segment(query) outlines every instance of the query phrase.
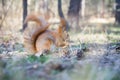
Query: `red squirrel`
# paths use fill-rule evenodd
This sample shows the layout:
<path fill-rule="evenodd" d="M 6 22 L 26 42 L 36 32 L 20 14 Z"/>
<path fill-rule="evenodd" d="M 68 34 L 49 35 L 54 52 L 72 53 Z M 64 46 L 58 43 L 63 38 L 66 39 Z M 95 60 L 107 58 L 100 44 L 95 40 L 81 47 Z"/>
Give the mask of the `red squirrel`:
<path fill-rule="evenodd" d="M 68 35 L 66 31 L 65 30 L 66 26 L 66 22 L 65 19 L 61 18 L 60 19 L 60 23 L 57 29 L 53 31 L 53 30 L 48 29 L 50 25 L 44 18 L 35 14 L 31 14 L 27 16 L 25 20 L 25 24 L 26 23 L 30 21 L 32 21 L 36 23 L 37 24 L 36 28 L 35 26 L 32 26 L 32 28 L 29 28 L 29 26 L 25 29 L 24 34 L 24 45 L 26 49 L 30 52 L 35 54 L 38 53 L 41 55 L 43 51 L 48 50 L 50 50 L 52 46 L 53 45 L 57 47 L 64 47 L 68 45 L 68 41 L 67 43 L 66 40 L 68 37 Z"/>

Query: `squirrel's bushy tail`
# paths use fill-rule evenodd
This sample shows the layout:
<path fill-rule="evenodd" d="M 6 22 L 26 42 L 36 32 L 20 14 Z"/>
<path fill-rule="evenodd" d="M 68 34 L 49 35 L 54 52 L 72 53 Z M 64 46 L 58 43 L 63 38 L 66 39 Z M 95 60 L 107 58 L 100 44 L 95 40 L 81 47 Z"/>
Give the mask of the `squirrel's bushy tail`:
<path fill-rule="evenodd" d="M 47 30 L 50 24 L 48 23 L 47 22 L 44 18 L 39 16 L 35 14 L 31 14 L 27 16 L 24 23 L 26 23 L 30 21 L 37 22 L 35 23 L 39 25 L 35 26 L 30 26 L 25 29 L 24 34 L 24 45 L 27 50 L 32 53 L 36 53 L 36 46 L 35 46 L 37 38 L 38 38 L 38 36 Z"/>

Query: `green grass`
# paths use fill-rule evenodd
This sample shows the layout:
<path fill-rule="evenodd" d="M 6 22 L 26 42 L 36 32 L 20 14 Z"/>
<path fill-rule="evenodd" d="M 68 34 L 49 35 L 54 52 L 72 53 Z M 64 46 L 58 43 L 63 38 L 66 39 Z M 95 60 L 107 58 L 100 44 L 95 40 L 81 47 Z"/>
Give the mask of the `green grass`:
<path fill-rule="evenodd" d="M 27 60 L 31 62 L 35 62 L 35 61 L 43 63 L 47 61 L 49 58 L 47 55 L 45 55 L 38 57 L 34 55 L 31 55 L 27 57 Z"/>
<path fill-rule="evenodd" d="M 119 80 L 120 78 L 119 76 L 119 79 L 117 75 L 119 74 L 117 73 L 113 70 L 110 70 L 112 69 L 108 67 L 104 68 L 101 68 L 101 69 L 98 67 L 94 65 L 94 66 L 90 64 L 87 64 L 83 66 L 80 68 L 72 70 L 74 71 L 70 73 L 72 74 L 70 74 L 72 79 L 70 80 Z"/>
<path fill-rule="evenodd" d="M 67 69 L 62 71 L 62 72 L 58 70 L 52 70 L 52 71 L 50 75 L 49 74 L 45 74 L 49 76 L 51 75 L 51 74 L 55 76 L 53 78 L 53 80 L 64 80 L 62 79 L 69 80 L 120 80 L 120 76 L 119 78 L 120 73 L 118 70 L 118 72 L 113 70 L 111 67 L 100 67 L 94 64 L 87 64 L 81 65 L 77 65 L 77 63 L 74 63 L 75 66 L 77 66 L 69 69 L 65 68 Z M 31 60 L 27 58 L 27 61 L 23 59 L 24 60 L 15 61 L 17 62 L 11 61 L 12 62 L 7 62 L 7 65 L 3 67 L 1 65 L 0 68 L 0 80 L 34 80 L 32 79 L 37 80 L 39 80 L 44 79 L 42 80 L 47 80 L 47 79 L 43 77 L 41 78 L 39 78 L 36 74 L 35 76 L 35 72 L 39 71 L 38 72 L 38 75 L 42 70 L 42 68 L 38 69 L 37 68 L 33 69 L 35 68 L 26 69 L 25 67 L 29 66 L 30 65 L 26 65 L 26 66 L 24 65 L 29 63 L 29 61 L 34 62 L 33 63 L 38 59 L 36 57 L 30 56 L 32 57 L 28 57 L 33 59 L 32 61 Z M 29 73 L 29 75 L 26 75 L 26 72 L 29 71 L 32 70 L 33 73 Z M 41 57 L 44 59 L 45 59 L 46 62 L 46 58 Z M 55 59 L 55 61 L 53 63 L 57 61 Z M 57 76 L 60 75 L 62 76 Z M 46 64 L 45 66 L 47 66 Z"/>

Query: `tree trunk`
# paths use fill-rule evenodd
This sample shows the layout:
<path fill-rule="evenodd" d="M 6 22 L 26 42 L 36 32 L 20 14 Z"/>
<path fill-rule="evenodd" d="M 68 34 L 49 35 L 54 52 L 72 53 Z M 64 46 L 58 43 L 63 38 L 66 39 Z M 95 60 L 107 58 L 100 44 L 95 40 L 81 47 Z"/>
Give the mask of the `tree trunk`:
<path fill-rule="evenodd" d="M 2 6 L 3 10 L 4 8 L 6 4 L 5 5 L 6 0 L 2 0 Z"/>
<path fill-rule="evenodd" d="M 81 16 L 84 20 L 85 14 L 85 1 L 87 0 L 82 0 L 81 5 Z"/>
<path fill-rule="evenodd" d="M 2 0 L 1 4 L 2 6 L 0 12 L 0 18 L 1 20 L 4 15 L 5 13 L 5 7 L 6 3 L 5 5 L 5 0 Z"/>
<path fill-rule="evenodd" d="M 68 12 L 68 18 L 70 25 L 73 29 L 71 30 L 78 31 L 79 29 L 79 13 L 81 9 L 81 4 L 82 0 L 70 0 L 70 4 Z"/>
<path fill-rule="evenodd" d="M 27 26 L 27 24 L 24 24 L 24 21 L 27 15 L 27 0 L 23 0 L 23 27 L 22 31 L 24 31 Z"/>
<path fill-rule="evenodd" d="M 61 0 L 58 0 L 58 13 L 61 18 L 64 18 L 64 15 L 62 9 L 62 5 Z"/>
<path fill-rule="evenodd" d="M 116 1 L 116 8 L 115 15 L 115 19 L 116 23 L 120 24 L 120 0 L 116 0 L 115 3 Z"/>
<path fill-rule="evenodd" d="M 2 0 L 2 10 L 0 14 L 0 18 L 2 19 L 5 15 L 6 11 L 6 0 Z"/>
<path fill-rule="evenodd" d="M 58 13 L 60 17 L 65 19 L 62 9 L 62 4 L 61 0 L 58 0 Z M 69 31 L 69 26 L 67 20 L 66 23 L 67 24 L 66 27 L 66 31 Z"/>
<path fill-rule="evenodd" d="M 101 10 L 100 17 L 103 18 L 104 18 L 105 10 L 105 0 L 102 0 L 101 3 Z"/>

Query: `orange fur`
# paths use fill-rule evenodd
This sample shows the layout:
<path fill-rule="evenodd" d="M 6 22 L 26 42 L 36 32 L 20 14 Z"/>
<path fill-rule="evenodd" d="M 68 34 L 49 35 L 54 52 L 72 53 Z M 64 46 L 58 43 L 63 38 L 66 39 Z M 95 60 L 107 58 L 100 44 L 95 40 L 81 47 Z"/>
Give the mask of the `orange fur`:
<path fill-rule="evenodd" d="M 28 28 L 26 28 L 26 29 L 24 33 L 25 33 L 24 38 L 25 46 L 30 52 L 35 53 L 41 53 L 45 50 L 50 50 L 53 44 L 54 45 L 57 47 L 62 47 L 68 45 L 66 44 L 66 40 L 68 36 L 68 35 L 65 31 L 66 23 L 64 19 L 62 18 L 60 19 L 61 21 L 59 26 L 57 30 L 53 31 L 48 29 L 48 28 L 50 24 L 47 23 L 46 20 L 41 17 L 37 16 L 39 15 L 32 14 L 30 16 L 29 14 L 26 18 L 25 23 L 29 21 L 35 21 L 38 25 L 37 27 L 33 27 L 30 31 L 28 26 Z"/>

